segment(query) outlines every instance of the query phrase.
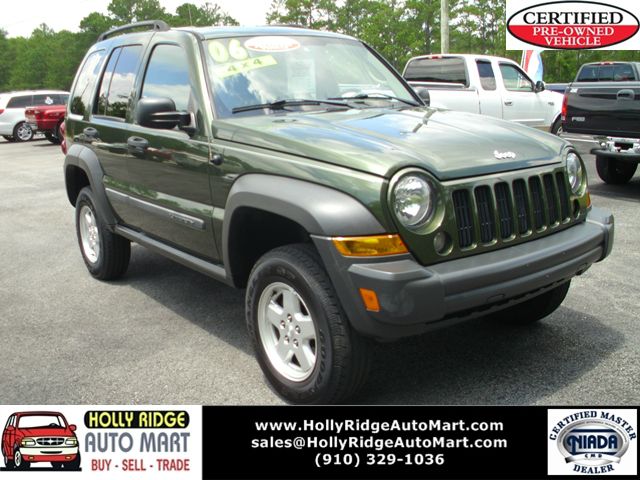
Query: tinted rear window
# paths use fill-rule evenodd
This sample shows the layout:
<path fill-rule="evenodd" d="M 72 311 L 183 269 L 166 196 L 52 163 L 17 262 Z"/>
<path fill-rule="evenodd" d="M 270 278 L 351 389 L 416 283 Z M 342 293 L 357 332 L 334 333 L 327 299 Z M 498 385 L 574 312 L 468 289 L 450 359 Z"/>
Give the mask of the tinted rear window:
<path fill-rule="evenodd" d="M 577 81 L 580 82 L 617 81 L 631 81 L 635 80 L 635 74 L 631 64 L 610 64 L 606 65 L 585 65 L 580 71 Z"/>
<path fill-rule="evenodd" d="M 99 50 L 89 55 L 85 61 L 83 66 L 78 74 L 70 106 L 71 113 L 80 115 L 84 115 L 91 101 L 91 97 L 93 92 L 99 71 L 105 54 L 104 50 Z"/>
<path fill-rule="evenodd" d="M 107 65 L 101 84 L 97 105 L 96 114 L 117 118 L 125 119 L 129 103 L 131 91 L 135 82 L 136 73 L 138 69 L 142 48 L 139 44 L 130 46 L 120 47 L 114 51 Z"/>
<path fill-rule="evenodd" d="M 16 96 L 11 98 L 7 104 L 7 108 L 25 108 L 32 105 L 32 100 L 33 98 L 31 94 L 26 96 Z"/>
<path fill-rule="evenodd" d="M 459 57 L 447 57 L 443 58 L 430 58 L 413 60 L 408 65 L 404 75 L 407 80 L 430 82 L 453 83 L 462 84 L 468 87 L 468 83 L 465 66 L 464 59 Z"/>

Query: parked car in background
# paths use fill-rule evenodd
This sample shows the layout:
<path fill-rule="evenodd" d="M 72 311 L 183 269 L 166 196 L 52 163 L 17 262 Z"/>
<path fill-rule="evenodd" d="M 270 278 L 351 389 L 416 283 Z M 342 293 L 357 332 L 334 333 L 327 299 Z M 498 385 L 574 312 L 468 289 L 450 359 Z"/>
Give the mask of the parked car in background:
<path fill-rule="evenodd" d="M 54 469 L 78 470 L 80 466 L 80 455 L 77 438 L 75 434 L 76 426 L 69 424 L 63 414 L 58 412 L 40 411 L 30 411 L 26 412 L 17 412 L 10 415 L 3 431 L 1 448 L 5 466 L 8 469 L 27 470 L 32 463 L 43 462 L 49 462 Z"/>
<path fill-rule="evenodd" d="M 561 125 L 560 117 L 562 101 L 562 95 L 556 92 L 546 91 L 544 82 L 533 82 L 517 63 L 509 59 L 483 55 L 458 54 L 426 55 L 411 58 L 406 64 L 403 75 L 414 88 L 426 87 L 429 91 L 430 106 L 487 115 L 519 123 L 553 133 L 557 133 Z"/>
<path fill-rule="evenodd" d="M 33 91 L 17 91 L 4 93 L 0 93 L 0 133 L 7 141 L 28 141 L 33 138 L 34 132 L 27 122 L 25 115 L 25 108 L 36 105 L 66 105 L 69 96 L 68 92 L 53 90 L 35 90 Z"/>
<path fill-rule="evenodd" d="M 64 122 L 66 110 L 66 103 L 61 105 L 40 105 L 32 107 L 28 107 L 25 111 L 25 115 L 27 123 L 34 133 L 36 132 L 43 133 L 49 142 L 60 145 L 62 137 L 61 127 Z"/>
<path fill-rule="evenodd" d="M 575 80 L 567 89 L 563 104 L 563 128 L 565 132 L 593 136 L 599 145 L 590 152 L 596 156 L 596 168 L 600 178 L 608 184 L 625 184 L 635 175 L 640 156 L 640 62 L 601 62 L 582 65 Z"/>

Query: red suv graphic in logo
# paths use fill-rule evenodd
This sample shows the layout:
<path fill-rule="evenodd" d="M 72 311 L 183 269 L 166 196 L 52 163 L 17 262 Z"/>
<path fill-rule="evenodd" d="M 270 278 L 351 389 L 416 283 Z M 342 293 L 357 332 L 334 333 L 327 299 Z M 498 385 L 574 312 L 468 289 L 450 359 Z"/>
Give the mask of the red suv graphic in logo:
<path fill-rule="evenodd" d="M 3 431 L 1 447 L 5 465 L 7 469 L 28 469 L 32 463 L 41 462 L 50 462 L 53 469 L 80 470 L 80 456 L 77 438 L 75 434 L 76 425 L 69 425 L 65 417 L 58 412 L 37 411 L 39 412 L 18 412 L 10 415 Z"/>

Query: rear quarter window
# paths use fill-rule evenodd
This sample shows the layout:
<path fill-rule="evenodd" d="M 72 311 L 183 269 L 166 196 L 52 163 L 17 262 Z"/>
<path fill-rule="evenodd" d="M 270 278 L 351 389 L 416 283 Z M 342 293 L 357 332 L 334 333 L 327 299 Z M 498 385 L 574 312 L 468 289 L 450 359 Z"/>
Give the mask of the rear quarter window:
<path fill-rule="evenodd" d="M 461 84 L 465 86 L 469 86 L 464 59 L 459 57 L 449 57 L 447 58 L 429 58 L 412 60 L 407 66 L 404 77 L 408 80 L 415 81 Z"/>
<path fill-rule="evenodd" d="M 25 108 L 32 105 L 33 96 L 31 95 L 21 96 L 15 96 L 10 99 L 7 104 L 6 108 Z"/>

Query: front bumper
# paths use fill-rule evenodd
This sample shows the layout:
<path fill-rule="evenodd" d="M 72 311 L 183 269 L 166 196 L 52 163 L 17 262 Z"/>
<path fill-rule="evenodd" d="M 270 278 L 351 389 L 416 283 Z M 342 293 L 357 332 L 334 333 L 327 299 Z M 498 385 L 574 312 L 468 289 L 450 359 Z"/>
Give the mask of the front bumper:
<path fill-rule="evenodd" d="M 343 257 L 337 251 L 329 238 L 314 236 L 313 240 L 320 253 L 346 313 L 355 329 L 363 334 L 380 339 L 394 339 L 422 333 L 433 328 L 484 315 L 516 304 L 543 293 L 584 272 L 594 263 L 603 260 L 611 251 L 614 235 L 614 218 L 608 211 L 592 208 L 585 222 L 551 235 L 518 245 L 426 267 L 417 263 L 411 255 L 400 255 L 383 259 Z M 361 287 L 377 292 L 380 305 L 380 312 L 366 311 L 359 293 Z"/>
<path fill-rule="evenodd" d="M 37 446 L 33 447 L 20 447 L 20 453 L 25 461 L 34 462 L 67 462 L 75 460 L 78 454 L 78 447 L 58 446 L 45 447 L 43 446 Z"/>

